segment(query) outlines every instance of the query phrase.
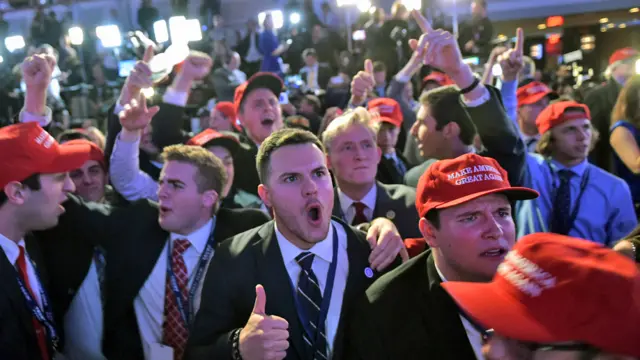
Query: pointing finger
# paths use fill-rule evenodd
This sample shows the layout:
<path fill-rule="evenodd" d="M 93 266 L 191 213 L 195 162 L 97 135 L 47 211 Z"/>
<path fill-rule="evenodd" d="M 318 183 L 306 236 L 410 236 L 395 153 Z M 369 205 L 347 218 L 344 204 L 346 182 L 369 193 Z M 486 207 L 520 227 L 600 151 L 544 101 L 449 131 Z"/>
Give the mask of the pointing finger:
<path fill-rule="evenodd" d="M 151 45 L 146 48 L 142 61 L 146 63 L 148 63 L 153 59 L 154 55 L 154 51 L 153 46 L 152 47 Z"/>
<path fill-rule="evenodd" d="M 370 59 L 366 59 L 365 62 L 365 66 L 364 68 L 366 73 L 372 75 L 373 75 L 373 63 Z"/>
<path fill-rule="evenodd" d="M 423 33 L 429 33 L 434 30 L 433 29 L 428 21 L 419 11 L 413 9 L 412 14 L 412 15 L 415 20 L 419 26 Z"/>
<path fill-rule="evenodd" d="M 522 28 L 517 28 L 517 32 L 515 48 L 516 52 L 521 55 L 523 54 L 524 42 L 524 33 Z"/>

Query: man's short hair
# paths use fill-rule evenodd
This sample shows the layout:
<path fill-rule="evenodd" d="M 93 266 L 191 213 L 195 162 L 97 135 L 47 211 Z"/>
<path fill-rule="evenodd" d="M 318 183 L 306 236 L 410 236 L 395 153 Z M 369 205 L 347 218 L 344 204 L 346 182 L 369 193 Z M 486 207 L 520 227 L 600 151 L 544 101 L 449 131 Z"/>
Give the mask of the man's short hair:
<path fill-rule="evenodd" d="M 333 120 L 327 127 L 322 134 L 322 141 L 328 154 L 331 150 L 332 144 L 335 138 L 349 128 L 355 125 L 364 126 L 370 133 L 375 144 L 377 140 L 377 130 L 372 123 L 372 119 L 370 114 L 363 106 L 349 111 Z"/>
<path fill-rule="evenodd" d="M 450 85 L 437 88 L 424 93 L 420 96 L 420 103 L 429 107 L 430 112 L 436 122 L 436 130 L 440 131 L 449 123 L 454 122 L 459 125 L 460 130 L 459 139 L 466 145 L 472 145 L 477 132 L 476 128 L 470 116 L 462 104 L 458 87 L 454 85 Z"/>
<path fill-rule="evenodd" d="M 387 71 L 387 67 L 386 66 L 383 62 L 379 61 L 375 61 L 373 65 L 373 69 L 374 73 L 381 72 L 385 72 Z"/>
<path fill-rule="evenodd" d="M 227 180 L 227 175 L 221 160 L 204 148 L 199 146 L 181 145 L 172 145 L 164 148 L 161 156 L 165 163 L 169 161 L 173 161 L 190 164 L 196 167 L 198 170 L 194 180 L 200 193 L 211 190 L 216 191 L 220 198 L 222 196 L 222 192 Z"/>
<path fill-rule="evenodd" d="M 304 50 L 302 54 L 303 58 L 305 58 L 308 56 L 312 56 L 317 59 L 318 58 L 316 50 L 312 48 L 308 48 Z"/>
<path fill-rule="evenodd" d="M 272 133 L 260 146 L 256 159 L 256 164 L 259 177 L 261 183 L 265 184 L 269 178 L 271 157 L 274 152 L 282 147 L 295 145 L 312 144 L 316 146 L 324 153 L 324 148 L 321 142 L 314 134 L 308 131 L 294 128 L 286 128 Z"/>
<path fill-rule="evenodd" d="M 56 140 L 61 144 L 74 140 L 83 140 L 92 141 L 92 139 L 86 134 L 78 130 L 70 129 L 71 130 L 66 130 L 61 133 L 58 135 Z"/>
<path fill-rule="evenodd" d="M 315 95 L 308 94 L 304 96 L 304 100 L 310 104 L 311 104 L 315 113 L 320 115 L 320 113 L 322 106 L 321 100 Z"/>

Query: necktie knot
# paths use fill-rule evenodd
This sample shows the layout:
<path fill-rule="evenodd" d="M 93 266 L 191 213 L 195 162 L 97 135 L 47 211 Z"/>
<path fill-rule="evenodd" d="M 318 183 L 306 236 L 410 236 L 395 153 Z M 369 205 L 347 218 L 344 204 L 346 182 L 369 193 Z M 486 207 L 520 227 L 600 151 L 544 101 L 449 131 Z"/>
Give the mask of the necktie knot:
<path fill-rule="evenodd" d="M 353 205 L 356 211 L 356 213 L 360 214 L 364 214 L 364 211 L 367 207 L 364 203 L 360 202 L 353 202 Z"/>
<path fill-rule="evenodd" d="M 309 252 L 301 252 L 295 259 L 302 269 L 307 271 L 308 273 L 311 269 L 312 265 L 315 255 L 313 253 Z"/>
<path fill-rule="evenodd" d="M 353 202 L 352 206 L 354 207 L 355 211 L 355 215 L 352 221 L 352 226 L 356 226 L 369 221 L 367 217 L 364 212 L 364 211 L 367 207 L 364 203 L 360 202 Z"/>
<path fill-rule="evenodd" d="M 573 176 L 574 175 L 573 171 L 567 169 L 563 169 L 563 170 L 558 171 L 558 175 L 561 181 L 566 182 L 570 180 Z"/>
<path fill-rule="evenodd" d="M 182 256 L 187 249 L 191 246 L 191 244 L 188 239 L 178 239 L 173 242 L 173 243 L 172 255 L 177 255 Z"/>

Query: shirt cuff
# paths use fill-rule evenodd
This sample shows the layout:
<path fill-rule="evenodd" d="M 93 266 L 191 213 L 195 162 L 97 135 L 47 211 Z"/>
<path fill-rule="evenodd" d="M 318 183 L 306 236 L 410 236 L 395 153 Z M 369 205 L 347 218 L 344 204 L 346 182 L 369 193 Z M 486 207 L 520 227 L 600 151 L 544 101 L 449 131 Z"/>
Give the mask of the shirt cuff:
<path fill-rule="evenodd" d="M 410 77 L 406 76 L 401 76 L 397 75 L 393 78 L 395 78 L 395 80 L 401 83 L 408 83 L 410 81 Z"/>
<path fill-rule="evenodd" d="M 37 122 L 41 127 L 45 127 L 49 125 L 52 121 L 52 111 L 49 107 L 45 107 L 45 111 L 44 115 L 40 115 L 31 113 L 23 109 L 19 115 L 19 122 L 22 123 L 33 122 Z"/>
<path fill-rule="evenodd" d="M 120 112 L 124 110 L 124 106 L 123 106 L 118 102 L 116 102 L 114 109 L 114 114 L 117 116 L 119 116 Z"/>
<path fill-rule="evenodd" d="M 479 98 L 472 101 L 467 100 L 462 94 L 461 97 L 464 104 L 468 107 L 477 107 L 487 102 L 491 99 L 491 95 L 488 89 L 485 86 L 483 93 Z"/>
<path fill-rule="evenodd" d="M 189 93 L 187 92 L 176 91 L 176 90 L 171 88 L 167 88 L 163 97 L 163 102 L 168 104 L 177 106 L 181 107 L 185 107 L 188 101 Z"/>

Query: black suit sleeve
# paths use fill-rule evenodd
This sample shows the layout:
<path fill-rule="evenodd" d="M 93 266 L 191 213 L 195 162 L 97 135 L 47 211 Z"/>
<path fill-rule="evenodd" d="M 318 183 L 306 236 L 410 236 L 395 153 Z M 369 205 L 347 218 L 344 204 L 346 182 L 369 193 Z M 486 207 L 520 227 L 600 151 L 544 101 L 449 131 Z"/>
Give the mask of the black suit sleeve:
<path fill-rule="evenodd" d="M 520 186 L 524 183 L 524 179 L 526 167 L 526 148 L 515 125 L 509 118 L 504 109 L 499 91 L 492 87 L 486 86 L 491 95 L 490 100 L 479 106 L 475 107 L 466 107 L 469 114 L 476 127 L 482 143 L 486 150 L 482 155 L 494 158 L 508 173 L 510 184 L 513 186 Z"/>
<path fill-rule="evenodd" d="M 184 107 L 163 103 L 161 103 L 159 112 L 152 118 L 152 142 L 161 150 L 165 147 L 172 145 L 184 143 L 184 139 L 185 137 L 183 131 L 184 123 L 183 119 L 184 113 Z"/>

